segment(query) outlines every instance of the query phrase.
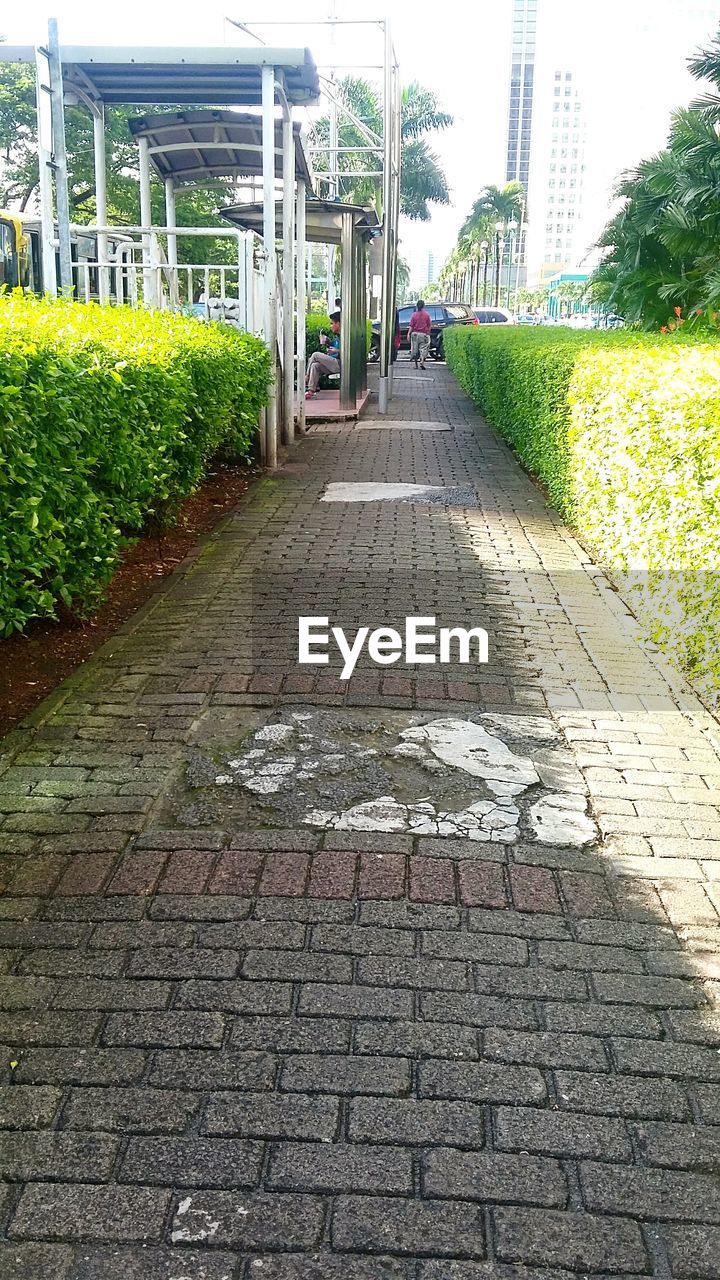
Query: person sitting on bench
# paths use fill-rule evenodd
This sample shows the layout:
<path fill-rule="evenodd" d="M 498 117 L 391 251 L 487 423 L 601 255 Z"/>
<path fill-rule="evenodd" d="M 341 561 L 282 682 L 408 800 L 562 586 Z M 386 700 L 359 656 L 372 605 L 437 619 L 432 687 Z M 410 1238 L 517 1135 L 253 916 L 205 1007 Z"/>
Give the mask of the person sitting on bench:
<path fill-rule="evenodd" d="M 339 311 L 334 311 L 330 317 L 332 332 L 330 337 L 321 331 L 319 335 L 319 341 L 324 350 L 314 352 L 309 359 L 306 377 L 306 398 L 312 398 L 317 391 L 322 372 L 332 375 L 340 372 L 340 326 L 341 316 Z"/>

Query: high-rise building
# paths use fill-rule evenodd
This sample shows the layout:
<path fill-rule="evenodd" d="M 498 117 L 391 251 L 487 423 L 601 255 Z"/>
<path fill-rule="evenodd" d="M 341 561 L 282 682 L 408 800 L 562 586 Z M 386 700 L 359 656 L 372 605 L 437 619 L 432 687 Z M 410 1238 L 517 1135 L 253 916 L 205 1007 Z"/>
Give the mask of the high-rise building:
<path fill-rule="evenodd" d="M 426 283 L 435 283 L 437 276 L 436 258 L 435 255 L 432 251 L 428 253 L 427 262 L 427 268 Z"/>
<path fill-rule="evenodd" d="M 529 181 L 532 123 L 538 0 L 513 0 L 511 70 L 508 115 L 506 166 L 506 181 L 519 181 L 527 191 Z"/>
<path fill-rule="evenodd" d="M 577 241 L 583 218 L 587 136 L 583 102 L 574 71 L 563 68 L 553 71 L 551 100 L 544 96 L 542 103 L 542 123 L 538 151 L 533 168 L 533 225 L 537 228 L 534 240 L 535 270 L 541 282 L 560 271 L 578 265 L 585 248 Z"/>
<path fill-rule="evenodd" d="M 506 157 L 506 182 L 517 181 L 521 183 L 527 196 L 529 186 L 535 81 L 535 65 L 538 0 L 513 0 L 511 58 Z M 518 237 L 514 265 L 508 265 L 513 285 L 524 282 L 526 277 L 525 260 L 525 233 Z"/>

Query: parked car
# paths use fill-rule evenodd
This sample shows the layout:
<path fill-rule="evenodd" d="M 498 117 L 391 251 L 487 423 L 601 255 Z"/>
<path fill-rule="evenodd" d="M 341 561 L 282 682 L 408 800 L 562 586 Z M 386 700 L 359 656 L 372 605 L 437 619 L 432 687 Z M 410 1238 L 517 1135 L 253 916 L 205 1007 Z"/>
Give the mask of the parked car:
<path fill-rule="evenodd" d="M 538 313 L 519 313 L 516 318 L 516 324 L 523 326 L 537 326 L 542 323 L 542 316 Z"/>
<path fill-rule="evenodd" d="M 498 323 L 507 324 L 514 324 L 515 320 L 511 312 L 503 308 L 497 307 L 483 307 L 473 309 L 478 324 L 494 324 Z"/>
<path fill-rule="evenodd" d="M 430 316 L 431 330 L 430 355 L 437 360 L 444 360 L 443 331 L 449 324 L 474 324 L 478 323 L 472 308 L 467 303 L 453 302 L 427 303 L 426 308 Z M 410 346 L 408 334 L 410 319 L 415 307 L 408 305 L 399 307 L 400 351 L 408 351 Z M 372 328 L 371 345 L 369 355 L 371 361 L 379 360 L 381 327 L 379 322 L 374 322 Z"/>

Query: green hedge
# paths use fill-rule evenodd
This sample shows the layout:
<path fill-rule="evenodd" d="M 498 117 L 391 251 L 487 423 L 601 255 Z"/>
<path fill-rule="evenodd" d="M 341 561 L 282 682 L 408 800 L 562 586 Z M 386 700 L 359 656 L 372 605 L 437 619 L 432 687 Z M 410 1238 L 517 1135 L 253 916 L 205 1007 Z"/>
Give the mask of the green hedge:
<path fill-rule="evenodd" d="M 603 563 L 623 575 L 655 640 L 666 648 L 709 700 L 720 700 L 720 343 L 712 337 L 653 336 L 622 331 L 609 334 L 555 329 L 473 330 L 457 327 L 446 331 L 446 356 L 460 383 L 510 443 L 525 466 L 541 480 L 559 511 Z"/>
<path fill-rule="evenodd" d="M 169 315 L 5 295 L 0 300 L 0 635 L 19 630 L 34 616 L 55 616 L 58 601 L 84 612 L 97 601 L 117 565 L 122 544 L 151 517 L 170 521 L 184 497 L 198 484 L 212 455 L 248 456 L 267 391 L 270 364 L 267 350 L 259 340 L 224 326 Z"/>

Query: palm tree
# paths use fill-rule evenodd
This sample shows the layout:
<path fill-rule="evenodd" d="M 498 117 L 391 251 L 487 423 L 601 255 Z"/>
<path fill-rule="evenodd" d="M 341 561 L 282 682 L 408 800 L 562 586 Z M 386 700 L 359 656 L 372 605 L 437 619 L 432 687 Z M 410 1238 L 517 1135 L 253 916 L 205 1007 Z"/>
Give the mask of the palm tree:
<path fill-rule="evenodd" d="M 476 235 L 479 241 L 494 237 L 494 251 L 495 273 L 494 304 L 499 305 L 501 262 L 501 240 L 505 239 L 509 225 L 513 222 L 520 221 L 524 205 L 525 191 L 521 183 L 514 181 L 506 183 L 501 189 L 495 185 L 487 185 L 474 203 L 470 214 L 461 228 L 461 235 Z"/>
<path fill-rule="evenodd" d="M 402 163 L 401 167 L 400 212 L 413 220 L 430 220 L 432 204 L 449 204 L 450 196 L 446 177 L 426 135 L 445 129 L 453 123 L 453 117 L 441 109 L 435 94 L 415 82 L 403 87 L 401 108 Z M 382 178 L 355 176 L 352 171 L 366 171 L 370 168 L 381 169 L 381 152 L 374 157 L 366 151 L 355 154 L 341 151 L 338 157 L 339 167 L 348 173 L 340 179 L 340 197 L 352 202 L 373 206 L 380 216 L 382 199 Z M 339 97 L 358 118 L 378 135 L 382 134 L 382 103 L 377 90 L 368 81 L 355 77 L 346 77 L 338 83 Z M 338 128 L 338 148 L 367 147 L 367 140 L 352 121 L 341 117 Z M 328 117 L 323 117 L 315 125 L 316 145 L 329 148 L 330 127 Z M 317 155 L 316 168 L 320 176 L 327 167 L 326 156 Z"/>

